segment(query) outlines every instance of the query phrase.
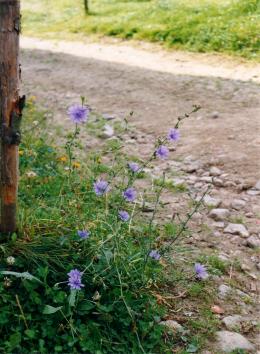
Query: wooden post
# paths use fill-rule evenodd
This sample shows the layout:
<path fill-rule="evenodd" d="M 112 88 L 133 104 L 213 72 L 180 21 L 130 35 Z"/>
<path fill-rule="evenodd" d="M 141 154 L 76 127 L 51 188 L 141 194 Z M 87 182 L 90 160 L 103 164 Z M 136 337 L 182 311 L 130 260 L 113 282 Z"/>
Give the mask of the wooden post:
<path fill-rule="evenodd" d="M 20 75 L 19 62 L 19 45 L 20 23 L 20 0 L 0 0 L 0 129 L 1 145 L 0 156 L 1 160 L 0 167 L 0 189 L 1 203 L 0 230 L 2 234 L 8 234 L 17 231 L 16 215 L 17 203 L 18 181 L 18 146 L 20 142 L 20 127 L 25 97 L 19 98 L 19 79 Z"/>
<path fill-rule="evenodd" d="M 84 0 L 84 4 L 85 12 L 87 15 L 89 12 L 88 0 Z"/>

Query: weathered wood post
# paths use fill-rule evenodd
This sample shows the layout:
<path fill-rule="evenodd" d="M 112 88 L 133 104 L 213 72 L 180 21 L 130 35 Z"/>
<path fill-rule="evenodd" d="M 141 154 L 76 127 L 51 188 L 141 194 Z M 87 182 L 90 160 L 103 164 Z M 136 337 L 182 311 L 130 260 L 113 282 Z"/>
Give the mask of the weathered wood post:
<path fill-rule="evenodd" d="M 20 23 L 20 0 L 0 0 L 0 131 L 1 145 L 0 156 L 1 160 L 0 165 L 0 190 L 1 202 L 0 225 L 0 230 L 2 234 L 12 233 L 17 230 L 16 214 L 17 206 L 18 178 L 18 146 L 20 142 L 20 127 L 25 97 L 19 98 L 19 79 L 20 75 L 19 60 L 19 45 Z"/>
<path fill-rule="evenodd" d="M 87 15 L 89 12 L 88 0 L 84 0 L 84 4 L 85 12 Z"/>

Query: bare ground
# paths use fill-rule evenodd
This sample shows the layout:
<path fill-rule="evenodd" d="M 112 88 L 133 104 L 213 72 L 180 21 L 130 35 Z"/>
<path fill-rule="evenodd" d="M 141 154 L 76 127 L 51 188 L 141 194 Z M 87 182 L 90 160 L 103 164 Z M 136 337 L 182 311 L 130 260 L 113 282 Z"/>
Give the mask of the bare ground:
<path fill-rule="evenodd" d="M 140 44 L 132 47 L 119 42 L 111 43 L 74 43 L 46 41 L 23 38 L 22 49 L 23 88 L 27 94 L 36 95 L 38 103 L 55 113 L 51 124 L 70 126 L 65 113 L 70 103 L 79 102 L 79 96 L 84 95 L 92 107 L 99 112 L 122 118 L 134 111 L 133 121 L 141 132 L 132 139 L 131 150 L 142 150 L 143 154 L 151 148 L 155 136 L 167 132 L 168 128 L 173 126 L 178 115 L 191 110 L 193 104 L 201 105 L 202 109 L 197 114 L 186 120 L 181 130 L 182 137 L 176 152 L 172 152 L 173 162 L 166 162 L 164 167 L 169 169 L 174 168 L 187 185 L 191 193 L 200 195 L 210 182 L 210 166 L 217 166 L 221 171 L 220 182 L 213 184 L 212 197 L 221 199 L 221 207 L 230 210 L 230 216 L 223 221 L 224 226 L 218 225 L 211 218 L 207 209 L 202 213 L 197 213 L 193 222 L 193 238 L 189 241 L 199 249 L 215 253 L 231 262 L 229 274 L 216 280 L 217 285 L 225 284 L 243 292 L 244 296 L 236 292 L 235 297 L 230 300 L 220 297 L 217 304 L 223 308 L 224 314 L 219 317 L 240 313 L 247 318 L 256 319 L 258 307 L 260 256 L 257 247 L 249 246 L 249 235 L 260 242 L 260 192 L 253 187 L 260 178 L 260 66 L 231 60 L 219 56 L 199 55 L 159 51 L 159 47 L 145 44 L 145 51 Z M 169 202 L 169 214 L 188 207 L 189 200 L 180 195 L 174 199 L 166 194 L 163 199 Z M 249 233 L 248 237 L 228 234 L 224 229 L 230 221 L 245 225 Z M 241 332 L 255 344 L 256 352 L 260 345 L 260 340 L 255 330 Z M 236 209 L 231 204 L 237 199 L 244 201 L 244 205 Z M 234 262 L 238 259 L 242 265 L 240 271 L 234 268 Z M 213 346 L 209 345 L 210 353 L 220 353 L 218 349 L 212 352 Z M 245 295 L 249 296 L 251 300 L 243 301 Z M 194 171 L 189 167 L 197 165 Z"/>
<path fill-rule="evenodd" d="M 56 112 L 56 118 L 61 122 L 66 118 L 65 112 L 68 105 L 82 95 L 86 96 L 90 105 L 100 112 L 113 114 L 122 117 L 134 110 L 134 121 L 143 131 L 159 134 L 174 124 L 177 115 L 190 111 L 193 104 L 201 105 L 202 109 L 197 116 L 184 125 L 182 143 L 177 153 L 182 155 L 192 154 L 199 158 L 206 156 L 213 156 L 219 159 L 219 164 L 224 164 L 227 171 L 245 177 L 260 178 L 260 93 L 259 89 L 260 75 L 260 65 L 244 64 L 237 62 L 233 63 L 229 60 L 218 56 L 214 59 L 208 55 L 194 55 L 182 53 L 155 52 L 156 47 L 148 47 L 149 51 L 120 44 L 87 44 L 46 41 L 24 38 L 22 42 L 23 53 L 22 58 L 24 83 L 27 91 L 37 95 L 39 101 Z"/>

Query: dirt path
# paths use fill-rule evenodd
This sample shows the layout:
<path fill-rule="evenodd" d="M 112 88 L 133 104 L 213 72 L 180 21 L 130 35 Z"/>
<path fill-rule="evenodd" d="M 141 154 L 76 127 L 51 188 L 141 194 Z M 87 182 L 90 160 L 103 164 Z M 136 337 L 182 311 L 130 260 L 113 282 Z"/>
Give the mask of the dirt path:
<path fill-rule="evenodd" d="M 218 304 L 224 309 L 224 315 L 219 316 L 221 320 L 228 315 L 241 314 L 245 322 L 255 320 L 257 312 L 258 274 L 260 267 L 260 258 L 257 252 L 260 242 L 260 185 L 256 189 L 252 188 L 260 177 L 260 93 L 259 89 L 260 77 L 260 65 L 255 66 L 232 62 L 219 56 L 197 55 L 181 53 L 155 52 L 156 47 L 145 44 L 145 50 L 123 44 L 68 43 L 22 38 L 22 62 L 24 90 L 27 94 L 35 95 L 39 103 L 54 113 L 54 123 L 69 126 L 65 110 L 71 103 L 78 102 L 81 95 L 86 96 L 90 105 L 99 112 L 123 118 L 131 111 L 135 112 L 133 120 L 141 132 L 134 137 L 126 136 L 125 139 L 131 142 L 132 150 L 151 151 L 154 135 L 164 133 L 173 126 L 177 116 L 190 110 L 193 104 L 198 104 L 203 107 L 196 115 L 186 121 L 181 131 L 182 137 L 173 161 L 166 162 L 164 167 L 178 173 L 177 183 L 186 184 L 191 194 L 201 194 L 212 181 L 212 175 L 215 175 L 211 197 L 207 201 L 207 207 L 212 208 L 212 202 L 218 210 L 211 215 L 206 207 L 205 213 L 197 213 L 192 225 L 193 235 L 189 243 L 197 250 L 215 254 L 231 263 L 229 276 L 216 277 L 219 294 Z M 165 194 L 169 207 L 168 213 L 186 210 L 190 200 L 181 194 L 177 194 L 175 199 Z M 240 332 L 255 344 L 255 354 L 260 346 L 260 341 L 255 329 L 249 332 L 241 325 Z M 241 271 L 237 270 L 232 266 L 238 261 L 241 265 Z M 240 230 L 229 230 L 234 222 Z"/>
<path fill-rule="evenodd" d="M 229 60 L 217 57 L 179 53 L 155 52 L 155 47 L 148 46 L 149 51 L 120 44 L 104 44 L 45 41 L 36 39 L 22 38 L 22 54 L 23 76 L 26 90 L 37 96 L 39 101 L 54 111 L 56 120 L 62 121 L 67 106 L 71 103 L 77 101 L 80 95 L 85 95 L 91 105 L 101 112 L 113 114 L 121 117 L 133 110 L 135 114 L 134 119 L 138 127 L 147 132 L 161 133 L 175 121 L 177 115 L 190 110 L 193 104 L 201 105 L 203 109 L 184 126 L 182 144 L 177 152 L 181 155 L 192 153 L 196 158 L 215 157 L 220 165 L 224 164 L 228 171 L 245 177 L 260 178 L 260 94 L 257 82 L 260 82 L 260 65 L 255 66 L 238 63 L 233 63 Z"/>

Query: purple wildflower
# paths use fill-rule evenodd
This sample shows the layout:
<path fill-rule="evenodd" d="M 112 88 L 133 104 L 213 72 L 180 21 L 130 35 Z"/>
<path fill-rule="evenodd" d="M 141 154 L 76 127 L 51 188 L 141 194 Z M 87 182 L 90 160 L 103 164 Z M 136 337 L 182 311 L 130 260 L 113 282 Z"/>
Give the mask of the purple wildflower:
<path fill-rule="evenodd" d="M 155 250 L 151 250 L 149 254 L 149 256 L 155 260 L 159 260 L 161 257 L 160 253 L 159 252 Z"/>
<path fill-rule="evenodd" d="M 138 172 L 138 171 L 140 168 L 138 164 L 134 162 L 130 162 L 129 164 L 128 162 L 128 166 L 131 171 L 135 173 Z"/>
<path fill-rule="evenodd" d="M 120 219 L 125 222 L 127 222 L 129 220 L 130 216 L 128 212 L 126 211 L 121 210 L 118 214 Z"/>
<path fill-rule="evenodd" d="M 174 128 L 171 128 L 168 134 L 168 140 L 171 141 L 178 141 L 180 137 L 180 133 L 178 129 Z"/>
<path fill-rule="evenodd" d="M 68 114 L 70 117 L 71 121 L 77 124 L 80 123 L 86 122 L 88 120 L 89 112 L 90 114 L 90 109 L 86 106 L 76 105 L 72 105 L 68 110 Z"/>
<path fill-rule="evenodd" d="M 86 240 L 84 239 L 88 239 L 90 235 L 90 232 L 87 230 L 78 230 L 77 233 L 80 238 Z"/>
<path fill-rule="evenodd" d="M 123 193 L 123 196 L 125 200 L 129 202 L 133 202 L 134 201 L 136 197 L 136 193 L 135 189 L 130 187 L 131 188 L 126 189 Z"/>
<path fill-rule="evenodd" d="M 169 151 L 167 147 L 163 145 L 161 145 L 161 147 L 160 145 L 156 151 L 157 158 L 158 156 L 161 159 L 166 159 L 168 156 L 169 155 Z"/>
<path fill-rule="evenodd" d="M 76 269 L 72 269 L 68 274 L 69 278 L 68 283 L 72 291 L 73 290 L 80 290 L 82 286 L 83 288 L 84 286 L 81 281 L 82 274 L 83 273 Z"/>
<path fill-rule="evenodd" d="M 107 181 L 103 180 L 99 180 L 94 183 L 94 190 L 96 194 L 96 195 L 101 196 L 106 193 L 109 189 L 109 186 Z"/>
<path fill-rule="evenodd" d="M 194 268 L 196 275 L 197 278 L 200 279 L 204 280 L 205 279 L 208 277 L 208 274 L 205 266 L 199 263 L 196 263 L 194 266 Z"/>

